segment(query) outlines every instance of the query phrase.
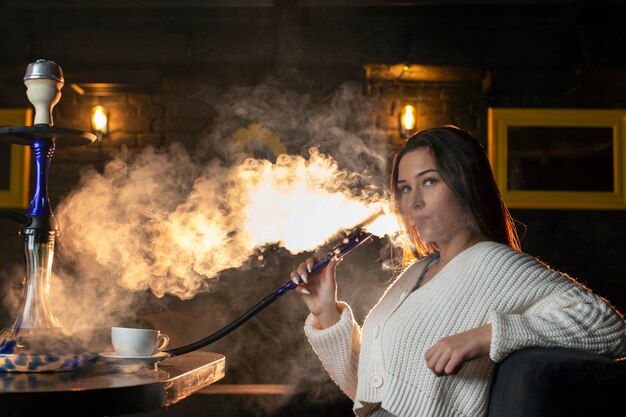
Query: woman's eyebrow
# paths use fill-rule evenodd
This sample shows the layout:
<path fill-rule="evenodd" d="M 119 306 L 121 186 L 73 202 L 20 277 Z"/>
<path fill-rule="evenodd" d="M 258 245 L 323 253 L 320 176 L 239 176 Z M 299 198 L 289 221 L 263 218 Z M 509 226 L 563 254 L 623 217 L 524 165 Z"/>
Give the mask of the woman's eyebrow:
<path fill-rule="evenodd" d="M 426 174 L 430 172 L 438 172 L 437 170 L 433 168 L 429 168 L 415 175 L 415 177 L 419 177 Z"/>
<path fill-rule="evenodd" d="M 430 172 L 438 172 L 438 170 L 433 168 L 429 168 L 415 175 L 416 179 L 417 178 L 426 174 Z M 408 181 L 404 179 L 398 179 L 397 184 L 404 183 Z"/>

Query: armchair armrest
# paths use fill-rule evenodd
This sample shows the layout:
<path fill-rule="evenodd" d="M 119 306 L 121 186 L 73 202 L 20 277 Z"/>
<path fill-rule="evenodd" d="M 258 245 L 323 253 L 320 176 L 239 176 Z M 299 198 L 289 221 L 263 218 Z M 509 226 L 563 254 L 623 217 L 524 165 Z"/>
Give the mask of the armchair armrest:
<path fill-rule="evenodd" d="M 574 349 L 562 348 L 531 348 L 516 352 L 500 363 L 494 375 L 488 412 L 488 417 L 563 417 L 612 415 L 617 410 L 623 409 L 626 383 L 626 362 L 621 361 Z"/>

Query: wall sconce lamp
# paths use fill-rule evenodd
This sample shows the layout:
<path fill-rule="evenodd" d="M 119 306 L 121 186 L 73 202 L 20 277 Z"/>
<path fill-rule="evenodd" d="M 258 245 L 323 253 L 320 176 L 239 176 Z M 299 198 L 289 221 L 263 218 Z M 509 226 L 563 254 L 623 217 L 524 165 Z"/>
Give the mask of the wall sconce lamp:
<path fill-rule="evenodd" d="M 100 140 L 108 134 L 108 115 L 106 110 L 103 106 L 99 105 L 93 108 L 91 112 L 91 122 L 93 130 L 97 133 L 98 140 Z"/>
<path fill-rule="evenodd" d="M 404 138 L 408 138 L 415 132 L 416 128 L 416 123 L 417 119 L 416 108 L 411 105 L 405 105 L 402 109 L 400 116 L 400 120 L 401 134 Z"/>

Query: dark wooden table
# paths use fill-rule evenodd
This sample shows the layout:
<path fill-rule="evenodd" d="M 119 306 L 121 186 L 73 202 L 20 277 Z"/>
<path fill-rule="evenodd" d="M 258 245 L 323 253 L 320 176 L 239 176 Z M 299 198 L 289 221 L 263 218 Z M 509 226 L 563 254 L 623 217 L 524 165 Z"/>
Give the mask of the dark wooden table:
<path fill-rule="evenodd" d="M 197 351 L 183 355 L 165 359 L 157 364 L 109 362 L 101 358 L 77 371 L 53 373 L 0 373 L 0 416 L 79 416 L 83 417 L 100 416 L 109 416 L 149 411 L 172 405 L 199 390 L 225 377 L 225 357 L 215 353 Z"/>

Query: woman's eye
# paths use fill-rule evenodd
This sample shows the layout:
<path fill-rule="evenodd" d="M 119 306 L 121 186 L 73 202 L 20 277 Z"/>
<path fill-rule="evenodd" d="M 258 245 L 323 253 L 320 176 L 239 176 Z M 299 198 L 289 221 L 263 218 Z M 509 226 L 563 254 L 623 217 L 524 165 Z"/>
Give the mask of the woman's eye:
<path fill-rule="evenodd" d="M 399 189 L 402 194 L 408 193 L 410 191 L 410 187 L 406 186 L 400 186 Z"/>
<path fill-rule="evenodd" d="M 433 185 L 437 183 L 437 180 L 433 178 L 428 178 L 424 180 L 424 185 L 431 186 L 429 185 Z"/>

